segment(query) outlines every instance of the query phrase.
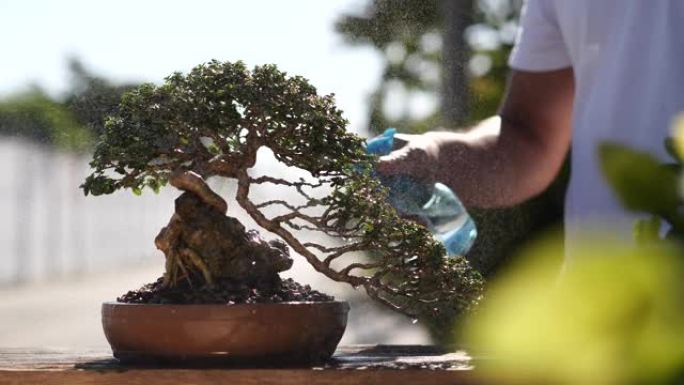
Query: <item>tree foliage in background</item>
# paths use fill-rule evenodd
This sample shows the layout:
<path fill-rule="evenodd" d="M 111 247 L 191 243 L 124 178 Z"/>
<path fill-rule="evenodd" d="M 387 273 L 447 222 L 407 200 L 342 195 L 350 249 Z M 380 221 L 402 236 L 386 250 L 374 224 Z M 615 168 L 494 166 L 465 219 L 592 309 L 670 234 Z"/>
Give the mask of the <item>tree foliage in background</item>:
<path fill-rule="evenodd" d="M 442 125 L 453 126 L 453 122 L 445 121 L 438 107 L 443 90 L 443 73 L 445 53 L 446 29 L 445 6 L 466 7 L 454 13 L 466 13 L 473 22 L 466 30 L 465 39 L 470 50 L 465 62 L 456 63 L 456 67 L 464 67 L 469 75 L 469 82 L 460 86 L 468 88 L 468 100 L 444 100 L 441 104 L 464 103 L 470 107 L 467 121 L 473 122 L 492 115 L 496 112 L 505 84 L 507 71 L 506 60 L 512 47 L 521 1 L 517 0 L 479 0 L 473 8 L 473 1 L 452 2 L 436 0 L 370 0 L 361 13 L 346 15 L 339 20 L 336 27 L 348 43 L 356 45 L 370 45 L 381 53 L 386 62 L 378 89 L 372 94 L 369 133 L 379 133 L 387 127 L 393 126 L 409 132 L 420 133 Z M 411 113 L 412 104 L 431 102 L 432 110 L 417 116 Z"/>
<path fill-rule="evenodd" d="M 20 137 L 69 151 L 84 151 L 91 147 L 95 139 L 102 132 L 105 116 L 115 112 L 122 94 L 134 85 L 116 85 L 105 79 L 89 72 L 78 59 L 71 59 L 69 63 L 70 77 L 70 87 L 64 95 L 57 97 L 50 95 L 44 90 L 35 86 L 28 90 L 10 95 L 0 100 L 0 135 Z"/>
<path fill-rule="evenodd" d="M 0 135 L 21 137 L 41 143 L 69 150 L 84 150 L 92 141 L 92 135 L 61 102 L 54 99 L 39 87 L 32 90 L 13 95 L 0 101 Z"/>
<path fill-rule="evenodd" d="M 117 112 L 120 101 L 124 93 L 137 87 L 138 83 L 128 83 L 118 84 L 91 72 L 77 58 L 69 59 L 69 70 L 71 79 L 70 88 L 63 100 L 64 105 L 75 117 L 80 124 L 90 129 L 96 139 L 103 133 L 106 117 Z"/>

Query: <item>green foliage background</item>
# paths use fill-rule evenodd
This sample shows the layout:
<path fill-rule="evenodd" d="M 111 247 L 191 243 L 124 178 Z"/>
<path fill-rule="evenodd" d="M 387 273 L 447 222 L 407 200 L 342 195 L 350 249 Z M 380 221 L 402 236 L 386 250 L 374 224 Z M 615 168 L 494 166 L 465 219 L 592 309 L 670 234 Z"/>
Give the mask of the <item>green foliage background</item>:
<path fill-rule="evenodd" d="M 450 124 L 441 120 L 438 110 L 426 118 L 415 118 L 407 115 L 399 119 L 391 119 L 383 109 L 383 104 L 387 96 L 389 82 L 399 82 L 410 92 L 425 91 L 439 97 L 441 85 L 441 80 L 425 79 L 422 69 L 441 69 L 443 56 L 443 47 L 427 48 L 425 42 L 443 36 L 445 25 L 440 0 L 369 0 L 361 13 L 346 15 L 338 20 L 336 27 L 338 32 L 343 35 L 347 43 L 354 45 L 370 45 L 382 54 L 385 59 L 385 65 L 378 89 L 370 96 L 371 106 L 369 133 L 380 134 L 386 127 L 395 126 L 407 132 L 418 133 L 433 129 L 441 124 Z M 475 122 L 495 114 L 505 86 L 507 71 L 506 62 L 514 41 L 512 32 L 519 18 L 521 2 L 517 0 L 480 0 L 474 2 L 474 8 L 463 11 L 471 13 L 473 23 L 469 29 L 468 35 L 487 35 L 488 44 L 478 44 L 476 36 L 470 39 L 470 59 L 477 58 L 490 63 L 487 70 L 471 77 L 468 85 L 470 100 L 464 102 L 471 106 L 468 121 Z M 405 53 L 396 58 L 394 53 L 399 46 Z M 452 101 L 459 104 L 464 101 Z M 467 6 L 469 1 L 463 1 Z"/>
<path fill-rule="evenodd" d="M 105 117 L 115 111 L 124 92 L 135 87 L 131 84 L 118 85 L 88 71 L 78 59 L 69 59 L 70 87 L 63 95 L 54 96 L 37 86 L 33 86 L 29 90 L 15 93 L 0 99 L 0 135 L 18 137 L 67 151 L 83 152 L 89 150 L 103 130 Z"/>

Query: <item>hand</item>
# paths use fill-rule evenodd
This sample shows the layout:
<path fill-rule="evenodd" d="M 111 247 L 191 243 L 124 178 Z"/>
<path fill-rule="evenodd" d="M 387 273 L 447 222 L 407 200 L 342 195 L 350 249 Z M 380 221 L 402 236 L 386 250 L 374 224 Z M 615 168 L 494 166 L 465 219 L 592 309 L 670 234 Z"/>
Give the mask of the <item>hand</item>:
<path fill-rule="evenodd" d="M 380 157 L 377 166 L 377 170 L 380 174 L 389 175 L 394 175 L 399 174 L 408 175 L 425 182 L 434 183 L 439 165 L 439 145 L 433 136 L 428 134 L 417 135 L 403 134 L 396 134 L 394 137 L 396 150 L 385 156 Z"/>

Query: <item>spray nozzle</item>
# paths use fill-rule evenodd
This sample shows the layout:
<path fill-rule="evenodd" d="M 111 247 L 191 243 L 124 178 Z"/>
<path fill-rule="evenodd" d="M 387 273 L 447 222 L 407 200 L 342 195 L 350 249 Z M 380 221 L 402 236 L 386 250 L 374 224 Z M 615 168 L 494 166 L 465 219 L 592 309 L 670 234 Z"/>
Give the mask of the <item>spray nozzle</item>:
<path fill-rule="evenodd" d="M 366 144 L 366 150 L 369 154 L 380 155 L 378 156 L 388 155 L 394 148 L 394 136 L 396 133 L 396 128 L 387 128 L 382 134 L 378 136 L 368 140 Z"/>

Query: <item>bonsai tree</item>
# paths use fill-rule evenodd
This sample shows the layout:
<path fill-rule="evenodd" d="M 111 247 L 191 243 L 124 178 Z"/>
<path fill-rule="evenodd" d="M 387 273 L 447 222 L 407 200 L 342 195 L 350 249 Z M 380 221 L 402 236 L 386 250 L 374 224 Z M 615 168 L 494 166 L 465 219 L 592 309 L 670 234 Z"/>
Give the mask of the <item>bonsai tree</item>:
<path fill-rule="evenodd" d="M 161 85 L 146 84 L 124 95 L 116 115 L 109 117 L 91 163 L 94 170 L 82 186 L 86 195 L 110 194 L 119 189 L 130 189 L 138 195 L 146 187 L 156 191 L 168 183 L 184 192 L 175 200 L 175 214 L 155 239 L 156 245 L 166 256 L 166 270 L 161 285 L 168 288 L 184 286 L 187 290 L 199 290 L 233 283 L 268 292 L 275 290 L 283 283 L 277 275 L 292 265 L 288 247 L 305 259 L 315 270 L 336 281 L 363 288 L 370 297 L 400 312 L 415 317 L 428 313 L 463 311 L 477 301 L 481 294 L 482 280 L 463 257 L 447 258 L 443 247 L 424 226 L 400 218 L 388 202 L 386 189 L 373 177 L 374 158 L 365 152 L 363 139 L 345 131 L 346 121 L 334 103 L 333 95 L 319 96 L 306 79 L 298 76 L 289 77 L 272 65 L 257 66 L 251 72 L 241 63 L 212 61 L 196 67 L 187 74 L 175 73 Z M 259 226 L 281 238 L 267 242 L 254 230 L 247 231 L 238 220 L 225 215 L 231 210 L 225 200 L 210 188 L 206 181 L 213 176 L 237 180 L 236 202 Z M 250 169 L 256 164 L 258 149 L 268 147 L 277 160 L 288 166 L 306 171 L 310 177 L 291 180 L 274 175 L 254 176 Z M 267 185 L 291 189 L 300 202 L 287 201 L 278 196 L 258 202 L 249 194 L 254 185 Z M 302 242 L 298 235 L 300 230 L 338 239 L 343 243 Z M 273 208 L 281 211 L 278 215 L 267 215 Z"/>

